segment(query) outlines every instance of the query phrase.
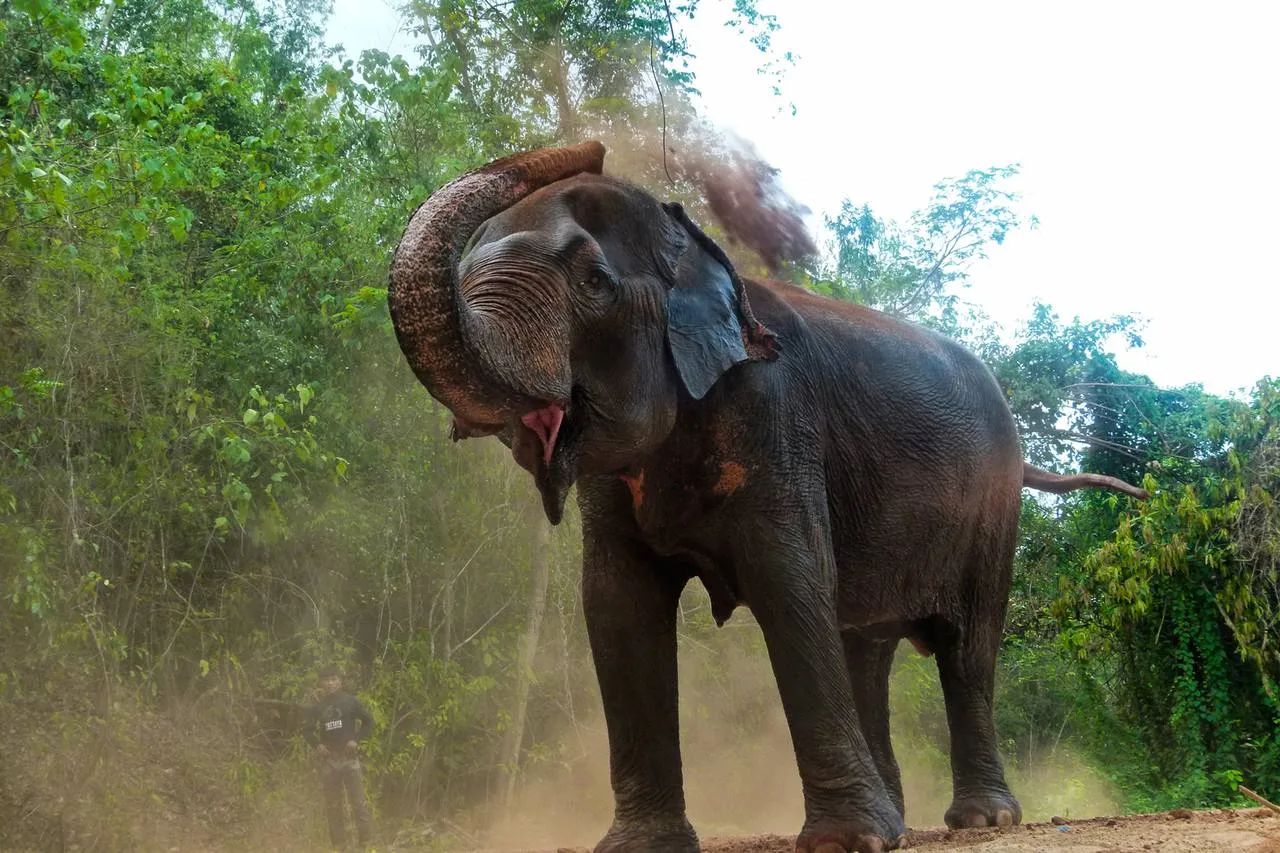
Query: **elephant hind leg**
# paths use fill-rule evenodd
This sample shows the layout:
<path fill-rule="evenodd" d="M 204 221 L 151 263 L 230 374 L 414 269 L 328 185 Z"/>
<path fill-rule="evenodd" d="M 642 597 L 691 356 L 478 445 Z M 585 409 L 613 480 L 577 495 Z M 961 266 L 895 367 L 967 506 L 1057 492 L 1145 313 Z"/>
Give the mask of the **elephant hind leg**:
<path fill-rule="evenodd" d="M 950 733 L 953 786 L 953 800 L 945 815 L 946 824 L 952 828 L 980 826 L 1010 826 L 1021 822 L 1021 808 L 1005 781 L 1003 766 L 997 748 L 992 701 L 995 654 L 978 644 L 958 642 L 939 651 L 937 659 L 943 690 Z"/>
<path fill-rule="evenodd" d="M 962 599 L 971 602 L 970 609 L 943 629 L 932 631 L 931 643 L 936 655 L 950 733 L 954 800 L 944 816 L 948 827 L 1005 826 L 1021 823 L 1021 806 L 1008 788 L 998 750 L 993 715 L 993 697 L 996 659 L 1001 640 L 1012 567 L 1014 531 L 1009 530 L 996 547 L 981 554 L 969 576 L 972 588 Z"/>
<path fill-rule="evenodd" d="M 890 798 L 901 815 L 905 816 L 904 801 L 899 768 L 894 755 L 890 738 L 888 697 L 889 691 L 889 677 L 897 641 L 868 639 L 850 630 L 842 633 L 846 662 L 860 726 L 875 765 Z"/>

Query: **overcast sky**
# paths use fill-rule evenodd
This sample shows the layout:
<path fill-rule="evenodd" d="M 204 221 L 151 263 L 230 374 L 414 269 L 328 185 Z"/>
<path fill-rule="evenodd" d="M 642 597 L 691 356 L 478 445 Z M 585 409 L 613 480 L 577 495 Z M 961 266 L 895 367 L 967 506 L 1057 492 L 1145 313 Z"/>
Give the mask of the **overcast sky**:
<path fill-rule="evenodd" d="M 1280 3 L 1028 2 L 758 2 L 782 24 L 774 44 L 799 56 L 783 80 L 784 102 L 797 108 L 794 117 L 752 71 L 760 58 L 745 40 L 723 27 L 729 0 L 703 0 L 689 34 L 704 115 L 753 142 L 795 197 L 815 210 L 815 224 L 847 197 L 899 220 L 928 203 L 934 182 L 977 168 L 1020 162 L 1023 171 L 1013 185 L 1040 228 L 1016 234 L 972 270 L 973 286 L 964 294 L 1012 332 L 1039 298 L 1068 318 L 1096 319 L 1119 313 L 1138 314 L 1146 321 L 1144 350 L 1122 355 L 1121 364 L 1168 386 L 1196 382 L 1219 394 L 1280 372 L 1280 275 L 1271 256 L 1280 233 Z M 337 0 L 329 37 L 354 56 L 367 47 L 408 54 L 413 43 L 386 0 Z"/>

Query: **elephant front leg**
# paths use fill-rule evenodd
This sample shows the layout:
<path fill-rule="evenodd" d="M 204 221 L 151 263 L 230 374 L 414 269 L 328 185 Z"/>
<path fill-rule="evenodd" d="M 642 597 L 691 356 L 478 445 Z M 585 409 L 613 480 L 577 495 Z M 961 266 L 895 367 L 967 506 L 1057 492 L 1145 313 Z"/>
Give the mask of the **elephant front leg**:
<path fill-rule="evenodd" d="M 589 639 L 602 696 L 610 745 L 611 780 L 615 798 L 614 823 L 596 848 L 597 853 L 617 851 L 698 851 L 698 838 L 686 818 L 679 744 L 675 618 L 683 579 L 663 573 L 661 565 L 636 544 L 595 540 L 589 534 L 584 557 L 583 596 Z"/>
<path fill-rule="evenodd" d="M 825 526 L 814 525 L 807 530 L 771 534 L 752 543 L 743 555 L 748 602 L 763 632 L 793 741 L 805 799 L 806 821 L 796 844 L 798 851 L 821 853 L 840 851 L 879 851 L 900 846 L 905 840 L 905 827 L 898 806 L 890 796 L 872 758 L 858 718 L 835 613 L 833 568 L 828 543 L 825 553 L 813 550 L 813 543 L 826 541 Z"/>

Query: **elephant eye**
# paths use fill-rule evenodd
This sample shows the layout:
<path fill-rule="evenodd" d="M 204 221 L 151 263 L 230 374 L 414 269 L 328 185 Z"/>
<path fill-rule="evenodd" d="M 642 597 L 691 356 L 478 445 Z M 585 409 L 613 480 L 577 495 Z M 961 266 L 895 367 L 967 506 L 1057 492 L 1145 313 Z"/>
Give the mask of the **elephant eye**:
<path fill-rule="evenodd" d="M 595 269 L 585 279 L 584 284 L 594 290 L 603 290 L 611 288 L 614 284 L 613 277 L 606 271 L 599 269 Z"/>

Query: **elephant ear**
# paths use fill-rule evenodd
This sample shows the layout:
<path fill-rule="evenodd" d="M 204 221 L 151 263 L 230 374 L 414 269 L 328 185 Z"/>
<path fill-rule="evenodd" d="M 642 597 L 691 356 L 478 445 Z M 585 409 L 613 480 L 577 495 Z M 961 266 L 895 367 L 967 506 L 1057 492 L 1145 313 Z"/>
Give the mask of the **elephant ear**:
<path fill-rule="evenodd" d="M 689 236 L 693 238 L 699 250 L 687 251 L 687 239 L 672 240 L 679 255 L 671 265 L 673 284 L 667 299 L 667 339 L 677 370 L 691 398 L 702 399 L 719 378 L 733 366 L 748 361 L 775 358 L 779 349 L 776 339 L 752 314 L 742 283 L 724 252 L 689 219 L 679 204 L 665 204 L 664 208 Z"/>

